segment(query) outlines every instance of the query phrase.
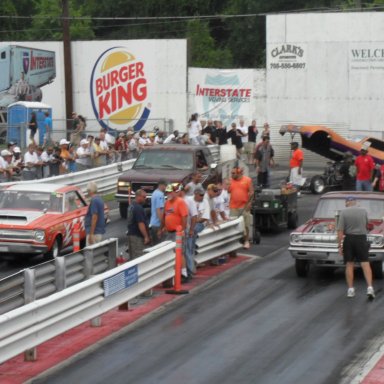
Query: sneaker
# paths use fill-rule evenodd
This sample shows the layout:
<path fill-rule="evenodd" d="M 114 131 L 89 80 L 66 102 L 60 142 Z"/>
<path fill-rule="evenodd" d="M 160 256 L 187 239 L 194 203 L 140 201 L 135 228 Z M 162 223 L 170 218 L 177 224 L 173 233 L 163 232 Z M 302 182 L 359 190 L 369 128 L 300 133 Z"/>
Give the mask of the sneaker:
<path fill-rule="evenodd" d="M 372 286 L 369 286 L 367 289 L 367 295 L 369 300 L 373 300 L 375 298 L 375 294 L 374 289 Z"/>
<path fill-rule="evenodd" d="M 250 247 L 250 242 L 249 241 L 245 241 L 243 247 L 245 249 L 249 249 Z"/>
<path fill-rule="evenodd" d="M 348 298 L 352 298 L 355 297 L 355 289 L 353 288 L 349 288 L 347 292 L 347 296 Z"/>

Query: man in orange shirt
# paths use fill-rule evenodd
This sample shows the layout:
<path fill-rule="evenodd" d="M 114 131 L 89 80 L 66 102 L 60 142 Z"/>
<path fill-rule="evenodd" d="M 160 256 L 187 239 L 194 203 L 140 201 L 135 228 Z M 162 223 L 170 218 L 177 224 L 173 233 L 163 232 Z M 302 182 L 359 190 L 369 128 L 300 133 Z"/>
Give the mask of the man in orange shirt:
<path fill-rule="evenodd" d="M 298 196 L 300 196 L 300 189 L 303 183 L 302 172 L 302 168 L 304 157 L 303 153 L 301 149 L 299 149 L 299 144 L 296 142 L 291 142 L 291 147 L 292 153 L 290 161 L 290 169 L 289 180 L 296 188 L 298 192 Z"/>
<path fill-rule="evenodd" d="M 184 233 L 186 229 L 189 210 L 187 205 L 183 198 L 182 198 L 177 195 L 182 191 L 182 184 L 178 183 L 174 183 L 167 186 L 165 190 L 167 197 L 164 208 L 164 213 L 163 230 L 165 229 L 168 234 L 165 240 L 176 241 L 176 231 L 178 226 L 181 226 Z M 189 278 L 187 272 L 186 264 L 185 259 L 185 251 L 184 255 L 182 267 L 182 282 L 188 282 Z M 185 236 L 183 236 L 183 244 L 185 240 Z M 186 248 L 183 245 L 183 250 Z"/>
<path fill-rule="evenodd" d="M 230 183 L 228 191 L 230 194 L 230 203 L 229 201 L 230 215 L 232 217 L 236 217 L 243 216 L 245 229 L 244 236 L 244 249 L 249 249 L 250 247 L 249 239 L 250 227 L 251 216 L 250 211 L 252 201 L 254 194 L 254 190 L 251 178 L 243 175 L 243 169 L 239 167 L 234 167 L 231 173 L 232 177 Z"/>

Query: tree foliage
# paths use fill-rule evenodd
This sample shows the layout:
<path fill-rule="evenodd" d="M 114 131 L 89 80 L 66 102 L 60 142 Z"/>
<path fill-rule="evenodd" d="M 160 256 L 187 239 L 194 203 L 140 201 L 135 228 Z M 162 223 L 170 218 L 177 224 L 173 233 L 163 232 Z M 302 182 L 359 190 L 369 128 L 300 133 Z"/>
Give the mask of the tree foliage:
<path fill-rule="evenodd" d="M 384 0 L 299 0 L 140 0 L 69 0 L 70 17 L 88 17 L 70 21 L 71 39 L 145 39 L 168 38 L 188 38 L 190 49 L 190 64 L 194 66 L 227 68 L 232 67 L 263 67 L 265 63 L 266 21 L 265 14 L 270 13 L 312 10 L 310 11 L 343 10 L 359 7 L 374 10 L 384 6 Z M 19 40 L 62 40 L 62 0 L 0 0 L 0 16 L 7 16 L 1 19 L 0 41 Z M 196 17 L 203 15 L 248 15 L 255 14 L 250 17 L 245 16 L 234 18 L 219 17 L 205 20 Z M 171 17 L 187 16 L 187 19 L 161 19 L 166 16 Z M 151 17 L 159 19 L 145 20 L 134 20 L 139 17 Z M 98 20 L 97 17 L 109 17 L 111 20 Z M 25 19 L 20 19 L 15 16 L 31 16 Z M 123 17 L 129 17 L 133 20 L 118 20 Z"/>

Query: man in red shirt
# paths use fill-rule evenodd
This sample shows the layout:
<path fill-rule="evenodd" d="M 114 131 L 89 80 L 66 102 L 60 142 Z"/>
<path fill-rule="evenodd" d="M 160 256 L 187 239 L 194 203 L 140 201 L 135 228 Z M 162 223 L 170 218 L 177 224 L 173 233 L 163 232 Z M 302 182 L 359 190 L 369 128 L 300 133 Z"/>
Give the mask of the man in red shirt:
<path fill-rule="evenodd" d="M 298 192 L 298 196 L 300 196 L 300 189 L 303 184 L 302 172 L 302 168 L 304 157 L 303 153 L 299 146 L 298 142 L 291 142 L 291 147 L 292 153 L 289 165 L 290 167 L 289 181 L 294 185 Z"/>
<path fill-rule="evenodd" d="M 360 152 L 361 154 L 357 157 L 355 161 L 355 165 L 357 170 L 356 181 L 356 191 L 372 191 L 372 183 L 371 183 L 373 171 L 375 167 L 374 161 L 370 155 L 368 155 L 367 147 L 362 147 Z"/>
<path fill-rule="evenodd" d="M 251 178 L 243 175 L 243 169 L 239 167 L 234 167 L 231 173 L 232 177 L 230 183 L 228 191 L 230 194 L 230 201 L 229 205 L 230 211 L 230 217 L 236 217 L 243 216 L 244 222 L 245 231 L 244 236 L 244 248 L 249 250 L 250 246 L 249 240 L 250 226 L 251 216 L 250 211 L 252 199 L 254 194 L 254 190 Z"/>

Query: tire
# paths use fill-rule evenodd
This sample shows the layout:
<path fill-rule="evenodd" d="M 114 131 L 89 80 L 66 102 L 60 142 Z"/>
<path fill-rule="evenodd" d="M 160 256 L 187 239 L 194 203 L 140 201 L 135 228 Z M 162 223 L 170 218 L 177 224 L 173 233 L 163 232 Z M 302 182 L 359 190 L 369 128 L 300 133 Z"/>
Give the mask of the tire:
<path fill-rule="evenodd" d="M 297 276 L 301 278 L 304 278 L 308 276 L 310 266 L 308 260 L 295 259 L 295 267 Z"/>
<path fill-rule="evenodd" d="M 254 231 L 253 242 L 255 244 L 260 244 L 261 239 L 261 235 L 259 230 L 255 229 Z"/>
<path fill-rule="evenodd" d="M 298 225 L 298 215 L 296 211 L 292 212 L 288 212 L 287 223 L 287 228 L 290 229 L 296 229 Z"/>
<path fill-rule="evenodd" d="M 382 280 L 383 278 L 383 265 L 382 261 L 373 261 L 369 263 L 371 264 L 372 274 L 375 279 L 379 279 Z"/>
<path fill-rule="evenodd" d="M 61 241 L 59 237 L 56 237 L 52 246 L 51 250 L 47 252 L 44 256 L 44 259 L 48 260 L 58 258 L 56 257 L 60 256 L 61 246 Z"/>
<path fill-rule="evenodd" d="M 120 216 L 122 219 L 127 219 L 128 203 L 124 203 L 120 202 L 119 204 L 119 208 Z"/>
<path fill-rule="evenodd" d="M 314 194 L 321 194 L 325 191 L 326 187 L 325 181 L 323 177 L 318 175 L 313 177 L 312 177 L 310 185 L 311 192 Z"/>

